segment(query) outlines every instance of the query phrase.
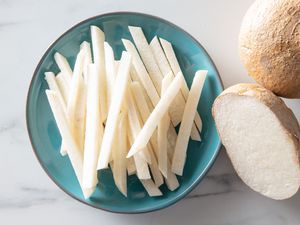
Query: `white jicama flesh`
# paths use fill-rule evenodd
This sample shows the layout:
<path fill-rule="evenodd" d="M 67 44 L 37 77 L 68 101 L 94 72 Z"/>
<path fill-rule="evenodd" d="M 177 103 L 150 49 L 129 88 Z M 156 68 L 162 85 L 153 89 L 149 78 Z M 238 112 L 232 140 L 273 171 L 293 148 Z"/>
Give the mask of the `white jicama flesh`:
<path fill-rule="evenodd" d="M 105 53 L 104 49 L 105 35 L 103 31 L 99 28 L 96 26 L 91 26 L 90 29 L 91 30 L 92 48 L 93 54 L 94 64 L 96 64 L 99 75 L 101 79 L 100 86 L 101 84 L 100 91 L 100 105 L 101 119 L 103 123 L 107 118 L 108 109 L 107 106 L 107 83 L 106 79 L 105 62 Z"/>
<path fill-rule="evenodd" d="M 152 53 L 151 49 L 147 41 L 141 28 L 141 27 L 128 26 L 129 30 L 136 46 L 144 63 L 155 86 L 158 93 L 160 93 L 161 87 L 161 82 L 163 77 L 159 68 Z"/>
<path fill-rule="evenodd" d="M 61 93 L 66 104 L 67 104 L 69 96 L 70 87 L 70 83 L 67 82 L 63 74 L 63 72 L 61 72 L 57 74 L 55 78 L 58 86 L 61 91 Z"/>
<path fill-rule="evenodd" d="M 54 55 L 54 58 L 56 63 L 60 70 L 63 74 L 63 76 L 65 76 L 66 81 L 69 83 L 71 83 L 72 75 L 73 73 L 71 68 L 66 58 L 58 52 L 57 51 Z"/>
<path fill-rule="evenodd" d="M 166 40 L 162 38 L 159 38 L 161 45 L 167 58 L 172 70 L 174 74 L 177 74 L 182 71 L 181 70 L 180 66 L 177 59 L 173 48 L 171 43 Z M 187 100 L 189 92 L 189 89 L 187 85 L 186 81 L 184 81 L 183 84 L 181 91 L 183 96 L 185 100 Z M 202 129 L 202 121 L 198 112 L 197 112 L 195 116 L 195 123 L 199 131 L 200 133 Z"/>
<path fill-rule="evenodd" d="M 70 160 L 78 181 L 82 189 L 83 193 L 85 197 L 89 197 L 93 191 L 93 189 L 85 189 L 82 185 L 83 160 L 82 153 L 77 144 L 73 136 L 70 128 L 65 114 L 60 103 L 60 101 L 57 96 L 55 91 L 47 90 L 46 89 L 46 94 L 52 111 L 57 125 L 62 138 L 65 142 Z"/>
<path fill-rule="evenodd" d="M 300 128 L 297 119 L 291 110 L 287 107 L 282 99 L 278 97 L 270 91 L 257 84 L 237 84 L 225 90 L 215 101 L 213 105 L 213 115 L 218 131 L 234 168 L 240 178 L 251 188 L 255 191 L 267 197 L 278 200 L 286 199 L 294 195 L 298 191 L 300 184 L 299 150 L 300 148 Z"/>
<path fill-rule="evenodd" d="M 161 171 L 165 178 L 167 178 L 168 174 L 168 163 L 167 147 L 168 143 L 167 139 L 167 135 L 170 123 L 170 120 L 167 113 L 162 117 L 158 125 L 158 133 L 157 131 L 158 136 L 157 141 L 158 139 L 158 163 L 160 171 Z M 162 96 L 164 95 L 167 89 L 171 83 L 172 81 L 172 77 L 170 76 L 166 76 L 163 80 L 162 84 L 162 88 L 161 92 Z"/>
<path fill-rule="evenodd" d="M 140 180 L 142 184 L 146 190 L 148 194 L 150 197 L 161 196 L 162 194 L 162 192 L 160 190 L 151 179 L 146 179 L 148 180 Z"/>
<path fill-rule="evenodd" d="M 141 131 L 137 137 L 128 154 L 127 157 L 131 156 L 142 149 L 146 146 L 148 142 L 156 128 L 159 122 L 167 111 L 170 105 L 176 96 L 179 91 L 183 81 L 181 76 L 177 76 L 172 82 L 166 92 L 155 107 L 153 111 L 144 125 Z"/>
<path fill-rule="evenodd" d="M 125 131 L 127 130 L 127 126 L 126 121 L 127 114 L 125 113 L 121 113 L 119 117 L 119 121 L 116 135 L 118 140 L 114 143 L 115 147 L 113 153 L 113 160 L 114 164 L 113 169 L 113 177 L 116 185 L 120 191 L 124 196 L 127 196 L 127 181 L 126 160 L 127 148 L 126 150 L 127 144 L 127 136 Z"/>
<path fill-rule="evenodd" d="M 125 97 L 127 85 L 128 85 L 130 65 L 131 65 L 131 56 L 128 52 L 123 52 L 122 55 L 119 69 L 118 74 L 118 78 L 115 83 L 114 92 L 112 96 L 112 99 L 107 118 L 106 125 L 104 133 L 103 140 L 98 163 L 98 169 L 102 169 L 107 168 L 113 142 L 114 135 L 116 131 L 117 125 L 117 119 L 122 107 L 122 103 Z"/>
<path fill-rule="evenodd" d="M 115 81 L 117 68 L 116 70 L 116 64 L 114 58 L 114 53 L 112 47 L 108 44 L 110 43 L 105 42 L 104 44 L 105 58 L 106 77 L 107 85 L 107 102 L 108 108 L 109 108 L 111 101 L 111 96 L 113 92 L 114 83 Z"/>
<path fill-rule="evenodd" d="M 85 94 L 85 86 L 84 81 L 82 76 L 83 68 L 83 64 L 85 51 L 81 49 L 77 56 L 74 68 L 74 72 L 71 84 L 69 97 L 67 105 L 67 113 L 71 129 L 80 149 L 83 150 L 84 141 L 85 125 L 85 106 L 86 106 L 85 102 L 86 98 Z"/>
<path fill-rule="evenodd" d="M 176 144 L 172 161 L 172 170 L 175 174 L 182 175 L 184 166 L 186 159 L 186 153 L 193 122 L 193 119 L 195 115 L 197 110 L 197 106 L 200 98 L 202 89 L 206 78 L 207 71 L 197 71 L 193 80 L 193 81 L 186 104 L 184 111 L 183 117 L 176 142 Z"/>
<path fill-rule="evenodd" d="M 87 88 L 88 87 L 86 111 L 86 122 L 85 139 L 84 150 L 83 173 L 83 179 L 82 183 L 85 188 L 95 188 L 97 184 L 97 165 L 99 153 L 100 148 L 103 134 L 103 127 L 101 123 L 99 105 L 99 95 L 100 81 L 95 64 L 91 64 L 88 68 L 88 75 L 89 79 Z"/>
<path fill-rule="evenodd" d="M 83 75 L 85 83 L 86 85 L 88 82 L 88 67 L 92 62 L 92 58 L 91 47 L 89 42 L 84 41 L 84 42 L 81 43 L 80 48 L 80 49 L 84 49 L 85 53 L 85 57 L 83 65 Z"/>

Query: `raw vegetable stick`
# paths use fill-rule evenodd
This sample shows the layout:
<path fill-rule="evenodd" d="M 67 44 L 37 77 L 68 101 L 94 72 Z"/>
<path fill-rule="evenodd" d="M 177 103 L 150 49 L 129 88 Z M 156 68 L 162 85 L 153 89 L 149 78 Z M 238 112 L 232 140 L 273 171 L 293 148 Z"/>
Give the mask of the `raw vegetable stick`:
<path fill-rule="evenodd" d="M 76 60 L 74 68 L 74 74 L 73 74 L 70 88 L 70 92 L 68 101 L 67 106 L 67 114 L 69 121 L 70 126 L 75 139 L 77 141 L 79 148 L 83 151 L 84 138 L 85 126 L 85 86 L 84 81 L 82 76 L 85 51 L 82 48 L 78 54 Z"/>
<path fill-rule="evenodd" d="M 84 189 L 82 185 L 82 178 L 83 162 L 83 158 L 80 150 L 73 136 L 68 122 L 65 114 L 60 103 L 60 101 L 55 91 L 47 90 L 46 89 L 46 94 L 53 114 L 57 125 L 63 140 L 64 140 L 67 148 L 69 158 L 70 158 L 71 163 L 76 175 L 78 181 L 82 189 L 83 193 L 86 198 L 90 196 L 92 194 L 93 190 L 94 189 Z"/>
<path fill-rule="evenodd" d="M 151 49 L 147 41 L 141 28 L 141 27 L 128 26 L 129 30 L 140 55 L 146 67 L 158 93 L 160 94 L 161 86 L 161 81 L 163 77 L 159 68 L 152 53 Z"/>
<path fill-rule="evenodd" d="M 92 46 L 93 55 L 94 63 L 97 67 L 98 73 L 101 79 L 100 96 L 100 105 L 101 121 L 104 122 L 107 118 L 108 109 L 107 106 L 107 83 L 106 79 L 105 62 L 104 43 L 105 39 L 105 35 L 103 31 L 99 28 L 96 26 L 91 26 L 90 28 L 91 32 Z"/>
<path fill-rule="evenodd" d="M 98 168 L 101 169 L 107 168 L 113 142 L 114 135 L 116 131 L 117 123 L 117 119 L 119 114 L 121 110 L 122 103 L 124 99 L 129 78 L 129 73 L 131 62 L 131 56 L 128 52 L 123 52 L 122 55 L 120 65 L 118 72 L 118 79 L 116 80 L 114 89 L 117 90 L 113 92 L 111 104 L 110 106 L 105 129 L 98 163 Z"/>
<path fill-rule="evenodd" d="M 181 69 L 177 59 L 173 48 L 171 43 L 166 40 L 162 38 L 160 38 L 160 42 L 166 56 L 172 69 L 174 74 L 176 74 L 179 72 L 181 72 Z M 202 129 L 202 121 L 198 112 L 197 112 L 195 116 L 195 123 L 199 131 L 200 133 Z M 186 82 L 184 82 L 182 87 L 181 91 L 185 100 L 187 100 L 189 92 L 189 89 Z"/>
<path fill-rule="evenodd" d="M 178 175 L 182 175 L 185 162 L 186 158 L 186 153 L 188 145 L 190 132 L 192 127 L 194 115 L 196 114 L 197 108 L 198 103 L 200 98 L 202 89 L 206 78 L 207 71 L 201 71 L 201 70 L 196 72 L 186 104 L 184 112 L 182 121 L 180 127 L 172 161 L 172 171 Z"/>
<path fill-rule="evenodd" d="M 152 180 L 153 179 L 148 179 L 146 180 L 140 180 L 142 184 L 146 190 L 148 194 L 150 197 L 161 196 L 162 194 L 162 192 L 160 190 L 155 184 Z"/>
<path fill-rule="evenodd" d="M 127 173 L 126 168 L 127 140 L 127 135 L 125 131 L 127 130 L 126 123 L 127 114 L 125 113 L 121 113 L 119 117 L 117 132 L 116 131 L 117 140 L 114 147 L 113 152 L 113 175 L 114 180 L 117 187 L 123 195 L 127 197 Z"/>
<path fill-rule="evenodd" d="M 167 113 L 164 114 L 158 125 L 157 137 L 158 145 L 158 156 L 157 154 L 159 168 L 163 175 L 163 176 L 167 178 L 168 172 L 168 163 L 167 148 L 168 140 L 167 142 L 167 137 L 168 129 L 170 124 L 170 120 Z M 172 81 L 172 76 L 170 75 L 171 76 L 167 76 L 163 79 L 161 93 L 163 96 L 171 83 Z"/>
<path fill-rule="evenodd" d="M 61 91 L 61 93 L 65 102 L 67 103 L 69 96 L 70 87 L 70 83 L 67 82 L 63 74 L 63 72 L 61 72 L 57 74 L 55 78 L 59 88 Z"/>
<path fill-rule="evenodd" d="M 71 83 L 72 76 L 73 72 L 66 58 L 58 52 L 57 51 L 54 55 L 54 58 L 57 65 L 65 78 L 65 80 L 68 82 L 66 83 Z"/>
<path fill-rule="evenodd" d="M 172 77 L 174 77 L 174 75 L 168 61 L 162 48 L 157 37 L 158 36 L 155 36 L 150 43 L 150 45 L 151 49 L 159 67 L 165 77 L 168 73 L 172 73 Z M 169 111 L 173 118 L 175 124 L 179 124 L 181 121 L 184 109 L 185 103 L 186 102 L 181 92 L 176 96 L 176 97 L 170 107 Z M 199 133 L 195 124 L 193 124 L 191 135 L 192 140 L 200 141 L 201 139 Z"/>
<path fill-rule="evenodd" d="M 87 87 L 88 91 L 87 95 L 86 116 L 85 142 L 84 147 L 83 175 L 83 186 L 86 188 L 92 188 L 96 187 L 97 183 L 97 163 L 99 155 L 99 152 L 102 140 L 103 132 L 103 126 L 101 122 L 99 104 L 99 98 L 100 78 L 97 73 L 97 69 L 95 64 L 90 64 L 88 68 L 88 85 Z"/>
<path fill-rule="evenodd" d="M 156 157 L 155 156 L 153 149 L 151 144 L 147 146 L 151 155 L 151 162 L 153 162 L 149 165 L 154 182 L 157 187 L 161 186 L 164 182 L 163 177 L 159 169 Z"/>
<path fill-rule="evenodd" d="M 134 154 L 139 151 L 146 146 L 148 142 L 156 128 L 159 122 L 167 111 L 170 105 L 176 96 L 179 91 L 183 81 L 181 76 L 176 76 L 167 90 L 158 103 L 155 107 L 153 111 L 144 125 L 141 131 L 137 137 L 127 156 L 128 157 L 132 156 Z"/>
<path fill-rule="evenodd" d="M 116 76 L 116 64 L 114 58 L 114 53 L 112 47 L 106 42 L 104 42 L 105 60 L 106 75 L 107 87 L 107 102 L 108 108 L 109 108 L 111 101 L 111 96 L 113 92 L 113 89 Z"/>
<path fill-rule="evenodd" d="M 80 48 L 80 49 L 84 49 L 85 51 L 85 56 L 83 68 L 83 75 L 85 83 L 86 85 L 88 82 L 88 67 L 92 62 L 92 58 L 91 47 L 89 42 L 84 41 L 84 42 L 81 43 Z"/>

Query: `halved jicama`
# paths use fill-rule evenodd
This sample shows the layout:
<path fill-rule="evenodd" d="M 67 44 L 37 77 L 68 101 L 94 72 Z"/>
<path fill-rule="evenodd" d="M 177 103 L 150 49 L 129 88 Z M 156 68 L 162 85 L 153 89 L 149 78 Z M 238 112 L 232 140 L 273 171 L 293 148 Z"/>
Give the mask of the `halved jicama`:
<path fill-rule="evenodd" d="M 116 66 L 114 58 L 114 53 L 112 47 L 106 42 L 104 42 L 105 60 L 106 75 L 107 87 L 107 104 L 109 108 L 109 106 L 111 102 L 111 96 L 113 92 L 113 89 L 116 76 Z"/>
<path fill-rule="evenodd" d="M 84 81 L 82 76 L 85 51 L 81 49 L 77 56 L 74 68 L 74 73 L 72 77 L 72 80 L 70 88 L 70 92 L 68 101 L 67 106 L 67 113 L 71 129 L 80 149 L 83 150 L 84 139 L 85 127 L 85 108 L 86 104 L 85 87 Z"/>
<path fill-rule="evenodd" d="M 97 165 L 99 154 L 103 133 L 103 126 L 101 122 L 99 106 L 99 98 L 100 81 L 95 64 L 90 64 L 88 68 L 88 84 L 87 88 L 88 92 L 87 94 L 86 117 L 85 142 L 84 147 L 83 175 L 82 180 L 83 186 L 86 188 L 92 188 L 96 187 L 97 183 Z"/>
<path fill-rule="evenodd" d="M 100 169 L 107 168 L 113 142 L 114 135 L 116 131 L 117 125 L 117 119 L 119 114 L 121 110 L 122 103 L 125 96 L 129 78 L 129 73 L 131 62 L 131 56 L 128 52 L 123 52 L 122 55 L 120 65 L 118 72 L 118 78 L 115 83 L 114 89 L 117 90 L 113 92 L 112 99 L 107 118 L 106 125 L 104 133 L 102 145 L 99 158 L 98 167 Z"/>
<path fill-rule="evenodd" d="M 107 106 L 107 83 L 106 79 L 105 62 L 105 54 L 104 49 L 105 35 L 103 31 L 99 28 L 96 26 L 91 26 L 90 29 L 91 30 L 92 48 L 93 54 L 94 64 L 96 64 L 99 76 L 101 77 L 100 100 L 100 105 L 101 119 L 103 123 L 107 118 L 108 109 Z"/>
<path fill-rule="evenodd" d="M 70 160 L 78 181 L 82 189 L 83 193 L 85 197 L 89 197 L 93 191 L 93 189 L 87 189 L 83 188 L 82 183 L 83 162 L 83 158 L 82 153 L 77 144 L 73 136 L 65 114 L 63 110 L 59 99 L 55 91 L 47 90 L 46 89 L 46 94 L 53 114 L 60 133 L 62 137 L 62 138 L 65 142 Z"/>
<path fill-rule="evenodd" d="M 214 102 L 212 111 L 218 131 L 234 168 L 240 178 L 251 188 L 255 191 L 267 197 L 278 200 L 285 199 L 292 196 L 298 191 L 300 184 L 300 168 L 299 164 L 300 134 L 300 129 L 298 121 L 292 111 L 287 107 L 282 99 L 278 97 L 270 91 L 257 84 L 237 84 L 225 90 Z"/>
<path fill-rule="evenodd" d="M 54 55 L 54 58 L 56 63 L 60 70 L 63 74 L 63 75 L 68 83 L 71 83 L 72 75 L 73 73 L 71 68 L 67 60 L 63 55 L 58 52 L 57 51 Z"/>
<path fill-rule="evenodd" d="M 89 42 L 84 41 L 84 42 L 81 43 L 80 48 L 80 49 L 84 49 L 85 53 L 85 57 L 83 67 L 83 74 L 84 80 L 87 85 L 88 81 L 88 67 L 92 62 L 92 58 L 91 47 Z"/>
<path fill-rule="evenodd" d="M 125 131 L 127 130 L 126 126 L 126 122 L 127 114 L 122 112 L 119 116 L 119 124 L 118 126 L 116 136 L 117 134 L 117 140 L 115 143 L 115 147 L 113 153 L 113 159 L 114 164 L 113 169 L 113 174 L 114 180 L 116 185 L 120 191 L 124 196 L 127 196 L 127 174 L 126 167 L 127 141 L 127 136 Z"/>
<path fill-rule="evenodd" d="M 163 95 L 146 122 L 143 127 L 141 131 L 137 137 L 128 154 L 127 157 L 131 156 L 142 149 L 146 146 L 148 142 L 156 128 L 159 122 L 162 118 L 165 113 L 167 112 L 170 105 L 176 96 L 179 91 L 183 81 L 181 76 L 176 76 L 169 87 L 164 95 Z"/>
<path fill-rule="evenodd" d="M 69 96 L 70 87 L 70 83 L 67 82 L 63 74 L 63 72 L 61 72 L 57 74 L 55 78 L 58 86 L 61 91 L 61 93 L 63 97 L 63 98 L 66 103 L 67 104 Z"/>
<path fill-rule="evenodd" d="M 160 42 L 166 56 L 173 72 L 175 74 L 177 74 L 182 71 L 181 70 L 180 66 L 177 59 L 173 48 L 171 43 L 166 40 L 162 38 L 159 38 Z M 197 112 L 195 116 L 195 123 L 199 131 L 200 133 L 202 129 L 202 121 L 198 112 Z M 187 100 L 189 92 L 189 89 L 186 82 L 184 82 L 182 87 L 181 91 L 185 100 Z"/>
<path fill-rule="evenodd" d="M 177 139 L 173 157 L 172 162 L 172 170 L 175 174 L 182 175 L 184 166 L 186 159 L 186 153 L 187 149 L 194 118 L 197 110 L 197 106 L 200 98 L 202 89 L 206 78 L 207 71 L 200 71 L 202 70 L 196 72 L 186 104 L 185 108 Z"/>
<path fill-rule="evenodd" d="M 150 197 L 161 196 L 162 194 L 162 192 L 160 190 L 155 184 L 152 180 L 153 179 L 149 179 L 145 180 L 140 180 L 140 181 L 144 187 Z"/>
<path fill-rule="evenodd" d="M 146 67 L 153 82 L 158 93 L 160 93 L 161 87 L 161 83 L 163 76 L 157 64 L 153 55 L 150 47 L 147 41 L 141 28 L 141 27 L 128 26 L 129 30 L 136 46 L 145 66 Z"/>

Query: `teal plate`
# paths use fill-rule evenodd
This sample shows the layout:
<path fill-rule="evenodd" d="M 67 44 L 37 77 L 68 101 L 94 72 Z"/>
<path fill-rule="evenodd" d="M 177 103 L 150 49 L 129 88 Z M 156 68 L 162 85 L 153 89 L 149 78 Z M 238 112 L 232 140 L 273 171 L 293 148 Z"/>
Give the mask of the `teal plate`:
<path fill-rule="evenodd" d="M 33 149 L 40 163 L 47 174 L 61 189 L 74 198 L 91 206 L 112 212 L 125 213 L 142 213 L 162 209 L 175 203 L 188 194 L 201 180 L 212 165 L 220 148 L 220 142 L 211 113 L 211 109 L 214 99 L 220 94 L 223 89 L 221 80 L 214 64 L 205 50 L 194 38 L 177 26 L 165 20 L 152 16 L 138 13 L 122 12 L 116 12 L 97 16 L 86 20 L 74 26 L 57 39 L 48 49 L 40 61 L 34 73 L 30 86 L 27 99 L 26 114 L 28 132 Z M 172 43 L 189 87 L 197 69 L 204 69 L 209 70 L 198 108 L 203 121 L 203 129 L 201 134 L 203 141 L 199 142 L 190 141 L 188 148 L 187 162 L 185 166 L 183 176 L 179 177 L 180 187 L 171 193 L 164 184 L 161 188 L 164 196 L 158 197 L 149 197 L 135 175 L 128 177 L 128 197 L 126 198 L 120 193 L 114 184 L 110 169 L 99 172 L 98 176 L 100 181 L 92 197 L 88 199 L 84 199 L 72 168 L 68 157 L 62 157 L 59 152 L 61 138 L 46 97 L 45 92 L 47 85 L 44 79 L 44 71 L 59 72 L 58 68 L 53 59 L 54 53 L 58 51 L 67 57 L 73 67 L 75 56 L 79 50 L 79 46 L 82 41 L 90 41 L 90 34 L 89 29 L 90 25 L 96 25 L 103 29 L 107 40 L 113 47 L 116 59 L 119 59 L 124 48 L 120 38 L 126 38 L 132 40 L 127 27 L 129 25 L 142 27 L 149 42 L 156 35 L 166 39 Z"/>

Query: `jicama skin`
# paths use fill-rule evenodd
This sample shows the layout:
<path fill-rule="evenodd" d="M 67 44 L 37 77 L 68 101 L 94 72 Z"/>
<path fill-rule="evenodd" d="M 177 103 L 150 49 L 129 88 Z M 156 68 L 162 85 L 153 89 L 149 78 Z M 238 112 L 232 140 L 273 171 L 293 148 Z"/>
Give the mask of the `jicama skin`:
<path fill-rule="evenodd" d="M 123 52 L 122 54 L 120 66 L 118 73 L 118 79 L 116 79 L 115 85 L 114 89 L 118 91 L 114 91 L 106 123 L 106 128 L 104 132 L 103 141 L 100 153 L 98 164 L 98 168 L 102 169 L 107 168 L 109 159 L 111 152 L 111 148 L 114 140 L 114 135 L 116 131 L 117 125 L 117 119 L 119 114 L 121 110 L 123 100 L 125 96 L 129 78 L 129 73 L 131 62 L 131 56 L 128 52 Z"/>
<path fill-rule="evenodd" d="M 186 159 L 186 153 L 188 145 L 190 133 L 192 128 L 193 120 L 194 116 L 196 113 L 198 104 L 206 77 L 207 71 L 197 71 L 194 78 L 188 98 L 186 104 L 184 112 L 182 121 L 180 127 L 172 162 L 172 170 L 175 174 L 182 175 L 184 166 Z"/>
<path fill-rule="evenodd" d="M 116 185 L 122 194 L 126 197 L 127 197 L 127 173 L 126 168 L 127 140 L 127 135 L 125 131 L 127 130 L 126 123 L 127 114 L 125 113 L 121 113 L 119 117 L 118 130 L 116 134 L 116 139 L 118 140 L 114 143 L 113 156 L 114 161 L 113 170 L 113 177 Z"/>
<path fill-rule="evenodd" d="M 84 49 L 85 53 L 85 56 L 83 68 L 83 75 L 86 86 L 88 82 L 88 67 L 92 62 L 92 58 L 91 47 L 89 42 L 88 42 L 85 41 L 81 43 L 80 48 L 80 49 Z"/>
<path fill-rule="evenodd" d="M 104 42 L 105 60 L 106 75 L 107 87 L 107 102 L 108 108 L 109 108 L 111 101 L 111 96 L 113 92 L 113 89 L 116 76 L 116 66 L 114 58 L 114 53 L 112 47 L 106 42 Z"/>
<path fill-rule="evenodd" d="M 158 139 L 158 162 L 159 168 L 163 175 L 163 176 L 167 178 L 168 172 L 168 165 L 167 146 L 168 142 L 167 139 L 167 135 L 170 123 L 169 116 L 168 118 L 168 113 L 165 113 L 160 121 L 158 125 L 158 133 L 157 131 L 158 136 L 157 141 Z M 162 96 L 164 95 L 167 89 L 171 83 L 172 81 L 172 76 L 170 80 L 169 77 L 170 76 L 166 76 L 162 83 L 162 88 L 161 92 Z"/>
<path fill-rule="evenodd" d="M 181 76 L 176 76 L 167 90 L 158 103 L 149 117 L 141 131 L 137 137 L 128 154 L 127 157 L 131 156 L 142 149 L 146 146 L 148 142 L 156 128 L 159 122 L 162 118 L 165 113 L 167 112 L 170 105 L 176 96 L 179 91 L 183 81 Z"/>
<path fill-rule="evenodd" d="M 161 196 L 162 194 L 162 192 L 160 190 L 151 179 L 146 179 L 148 180 L 140 180 L 142 184 L 146 190 L 148 194 L 150 197 Z"/>
<path fill-rule="evenodd" d="M 103 126 L 101 122 L 99 104 L 99 98 L 100 78 L 97 73 L 96 64 L 90 64 L 88 68 L 88 85 L 87 89 L 88 91 L 87 95 L 86 116 L 85 142 L 84 147 L 83 175 L 83 186 L 86 188 L 95 188 L 97 184 L 97 165 L 99 154 L 103 133 Z"/>
<path fill-rule="evenodd" d="M 92 189 L 85 189 L 82 185 L 83 160 L 83 158 L 82 153 L 77 144 L 72 134 L 69 124 L 67 120 L 66 115 L 63 110 L 59 99 L 55 91 L 47 90 L 46 89 L 46 94 L 58 128 L 63 140 L 65 141 L 66 146 L 71 163 L 76 175 L 78 181 L 82 189 L 85 198 L 87 198 L 91 195 L 94 190 Z"/>
<path fill-rule="evenodd" d="M 69 96 L 70 87 L 70 83 L 67 83 L 67 82 L 63 74 L 63 72 L 61 72 L 57 74 L 55 78 L 58 86 L 61 91 L 61 93 L 66 104 L 67 104 Z"/>
<path fill-rule="evenodd" d="M 182 71 L 181 70 L 180 66 L 177 59 L 171 43 L 166 40 L 162 38 L 159 38 L 160 42 L 166 56 L 173 72 L 175 74 L 177 74 Z M 202 121 L 198 112 L 197 112 L 195 116 L 195 123 L 199 131 L 200 133 L 202 129 Z M 181 91 L 183 96 L 185 100 L 187 100 L 189 92 L 189 89 L 186 82 L 184 82 Z"/>
<path fill-rule="evenodd" d="M 71 83 L 72 75 L 73 73 L 71 68 L 66 58 L 58 52 L 57 51 L 54 55 L 54 58 L 57 65 L 65 78 L 65 80 L 68 82 L 66 83 Z"/>
<path fill-rule="evenodd" d="M 84 138 L 85 128 L 85 104 L 86 106 L 85 86 L 84 81 L 82 76 L 83 68 L 83 64 L 85 51 L 81 49 L 77 56 L 74 68 L 74 73 L 72 77 L 72 81 L 71 84 L 69 97 L 67 105 L 67 113 L 71 129 L 76 141 L 77 141 L 79 148 L 83 151 Z"/>
<path fill-rule="evenodd" d="M 103 31 L 99 28 L 95 26 L 91 26 L 90 28 L 91 32 L 92 46 L 94 63 L 97 67 L 98 73 L 101 79 L 100 96 L 100 107 L 101 119 L 103 123 L 107 118 L 108 109 L 107 106 L 107 83 L 106 79 L 105 62 L 104 44 L 105 40 L 105 35 Z"/>

